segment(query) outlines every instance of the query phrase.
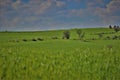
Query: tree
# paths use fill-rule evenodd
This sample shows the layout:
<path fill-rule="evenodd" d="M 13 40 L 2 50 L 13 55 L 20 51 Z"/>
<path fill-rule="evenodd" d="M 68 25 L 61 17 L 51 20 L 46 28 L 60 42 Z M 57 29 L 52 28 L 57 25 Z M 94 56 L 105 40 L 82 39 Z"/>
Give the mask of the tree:
<path fill-rule="evenodd" d="M 77 33 L 80 40 L 84 37 L 85 33 L 84 32 L 83 33 L 81 29 L 77 29 L 76 32 Z"/>
<path fill-rule="evenodd" d="M 82 33 L 81 29 L 77 29 L 76 31 L 77 35 L 78 33 L 79 39 Z"/>
<path fill-rule="evenodd" d="M 115 29 L 117 26 L 115 24 L 113 28 Z"/>
<path fill-rule="evenodd" d="M 109 25 L 109 28 L 112 29 L 112 27 L 113 26 Z"/>
<path fill-rule="evenodd" d="M 115 25 L 114 28 L 115 32 L 118 32 L 120 29 L 120 27 Z"/>
<path fill-rule="evenodd" d="M 64 31 L 63 34 L 63 39 L 70 39 L 70 32 L 68 31 Z"/>

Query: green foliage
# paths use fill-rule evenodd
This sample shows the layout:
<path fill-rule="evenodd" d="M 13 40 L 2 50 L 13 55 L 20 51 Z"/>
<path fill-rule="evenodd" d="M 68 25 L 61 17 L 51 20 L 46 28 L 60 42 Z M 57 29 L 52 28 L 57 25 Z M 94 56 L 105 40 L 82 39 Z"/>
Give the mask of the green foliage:
<path fill-rule="evenodd" d="M 40 38 L 36 38 L 40 41 L 43 41 L 45 39 Z"/>
<path fill-rule="evenodd" d="M 26 39 L 21 39 L 26 42 L 28 40 Z"/>
<path fill-rule="evenodd" d="M 77 30 L 70 30 L 72 39 L 68 40 L 59 39 L 55 39 L 55 40 L 51 39 L 51 36 L 55 36 L 60 37 L 63 32 L 62 30 L 60 31 L 52 31 L 32 32 L 19 32 L 21 33 L 13 32 L 0 32 L 0 80 L 119 80 L 120 78 L 120 44 L 120 40 L 118 40 L 120 33 L 110 33 L 113 31 L 109 29 L 82 29 L 82 31 L 86 32 L 85 39 L 96 38 L 96 40 L 91 40 L 87 42 L 85 42 L 77 40 L 72 40 L 73 38 L 77 38 L 76 31 Z M 102 39 L 98 40 L 98 35 L 95 34 L 98 33 L 103 33 L 101 32 L 105 32 L 104 37 L 106 38 L 108 35 L 110 39 L 106 40 Z M 113 36 L 116 35 L 117 39 L 112 40 L 112 36 Z M 40 39 L 46 39 L 43 41 L 38 41 L 39 39 L 38 38 L 41 37 Z M 36 42 L 31 41 L 34 37 L 37 41 Z M 22 39 L 27 39 L 27 42 L 23 42 Z M 19 40 L 19 42 L 13 41 L 11 43 L 11 40 Z"/>
<path fill-rule="evenodd" d="M 32 41 L 37 41 L 37 39 L 33 38 Z"/>
<path fill-rule="evenodd" d="M 85 34 L 84 31 L 83 33 L 81 29 L 77 29 L 76 32 L 77 33 L 80 40 L 84 38 Z"/>
<path fill-rule="evenodd" d="M 115 25 L 114 27 L 114 31 L 117 32 L 120 30 L 120 27 Z"/>
<path fill-rule="evenodd" d="M 64 31 L 63 34 L 63 39 L 70 39 L 70 33 L 67 29 L 67 31 Z"/>
<path fill-rule="evenodd" d="M 109 25 L 109 28 L 112 29 L 112 27 L 113 26 Z"/>

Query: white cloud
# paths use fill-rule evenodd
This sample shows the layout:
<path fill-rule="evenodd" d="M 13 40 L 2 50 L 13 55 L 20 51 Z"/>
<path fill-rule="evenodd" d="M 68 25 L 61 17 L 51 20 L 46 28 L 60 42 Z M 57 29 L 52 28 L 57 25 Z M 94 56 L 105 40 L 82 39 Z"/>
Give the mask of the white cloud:
<path fill-rule="evenodd" d="M 45 2 L 43 2 L 39 7 L 37 12 L 36 10 L 36 14 L 41 14 L 45 12 L 45 10 L 47 10 L 51 5 L 51 3 L 47 1 Z"/>
<path fill-rule="evenodd" d="M 22 6 L 22 4 L 21 0 L 18 0 L 12 4 L 12 6 L 14 9 L 18 9 L 18 7 Z"/>
<path fill-rule="evenodd" d="M 65 2 L 60 1 L 56 1 L 56 6 L 61 7 L 65 5 Z"/>
<path fill-rule="evenodd" d="M 12 0 L 0 0 L 0 7 L 4 6 L 8 6 L 7 5 L 12 3 Z"/>
<path fill-rule="evenodd" d="M 106 8 L 97 8 L 96 10 L 96 14 L 102 19 L 104 23 L 113 24 L 119 21 L 120 21 L 120 0 L 113 0 L 108 4 L 107 4 Z"/>
<path fill-rule="evenodd" d="M 0 0 L 0 25 L 4 27 L 4 26 L 8 27 L 21 26 L 55 26 L 59 25 L 63 26 L 72 25 L 79 25 L 81 22 L 81 26 L 83 24 L 98 24 L 102 23 L 107 24 L 111 24 L 116 22 L 116 23 L 120 21 L 120 0 L 112 0 L 107 4 L 103 2 L 106 0 L 84 0 L 85 3 L 84 4 L 80 3 L 83 1 L 81 0 L 66 0 L 67 1 L 61 0 L 29 0 L 28 2 L 24 2 L 21 0 L 15 0 L 17 1 L 9 0 Z M 77 6 L 70 8 L 69 9 L 69 5 L 71 7 L 72 5 L 67 4 L 72 2 L 76 3 Z M 81 5 L 82 7 L 82 4 L 84 8 L 74 8 Z"/>

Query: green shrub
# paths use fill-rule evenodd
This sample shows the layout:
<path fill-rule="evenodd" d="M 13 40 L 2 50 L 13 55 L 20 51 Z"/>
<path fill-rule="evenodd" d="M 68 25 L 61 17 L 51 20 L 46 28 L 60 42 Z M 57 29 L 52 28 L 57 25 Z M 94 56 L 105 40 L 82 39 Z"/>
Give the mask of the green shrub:
<path fill-rule="evenodd" d="M 26 39 L 22 39 L 22 41 L 27 42 L 25 41 L 29 41 Z"/>
<path fill-rule="evenodd" d="M 42 41 L 45 39 L 39 38 L 37 38 L 37 40 Z"/>
<path fill-rule="evenodd" d="M 115 35 L 113 36 L 112 37 L 113 41 L 114 40 L 118 38 L 118 37 L 119 36 Z"/>
<path fill-rule="evenodd" d="M 104 39 L 110 40 L 112 38 L 110 36 L 106 36 L 106 38 Z"/>
<path fill-rule="evenodd" d="M 82 40 L 84 38 L 85 34 L 84 31 L 83 33 L 81 29 L 77 29 L 76 32 L 80 40 Z"/>
<path fill-rule="evenodd" d="M 70 39 L 70 32 L 68 31 L 64 31 L 63 34 L 63 39 Z"/>
<path fill-rule="evenodd" d="M 37 41 L 34 37 L 32 40 L 33 41 Z"/>

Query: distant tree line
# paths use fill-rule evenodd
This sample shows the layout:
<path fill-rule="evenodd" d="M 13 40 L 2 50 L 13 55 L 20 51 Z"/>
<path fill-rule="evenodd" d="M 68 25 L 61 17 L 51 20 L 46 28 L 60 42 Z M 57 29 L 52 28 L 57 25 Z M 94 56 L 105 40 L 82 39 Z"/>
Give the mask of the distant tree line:
<path fill-rule="evenodd" d="M 110 30 L 111 29 L 114 29 L 115 33 L 116 32 L 120 31 L 120 26 L 115 25 L 113 26 L 109 25 Z"/>

